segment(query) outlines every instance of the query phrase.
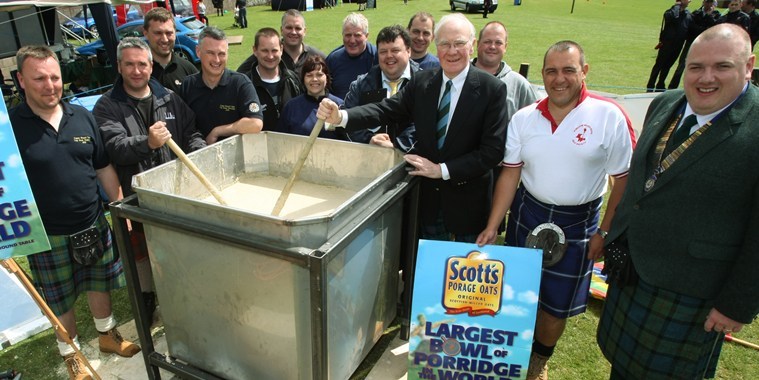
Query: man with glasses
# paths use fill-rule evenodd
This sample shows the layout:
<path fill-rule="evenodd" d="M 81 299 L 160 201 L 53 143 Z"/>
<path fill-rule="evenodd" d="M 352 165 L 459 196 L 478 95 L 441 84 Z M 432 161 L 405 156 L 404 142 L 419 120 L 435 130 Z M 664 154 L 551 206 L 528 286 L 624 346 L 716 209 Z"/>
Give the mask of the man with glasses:
<path fill-rule="evenodd" d="M 380 125 L 392 122 L 414 122 L 416 127 L 415 154 L 406 154 L 405 159 L 412 168 L 410 174 L 422 177 L 420 203 L 421 237 L 425 239 L 474 242 L 479 231 L 485 227 L 491 201 L 492 170 L 503 157 L 506 122 L 509 116 L 506 109 L 506 85 L 492 75 L 470 65 L 469 57 L 473 50 L 476 29 L 463 14 L 455 13 L 442 17 L 435 32 L 437 49 L 442 70 L 419 71 L 397 95 L 378 102 L 346 110 L 338 110 L 337 103 L 324 99 L 316 116 L 334 124 L 353 131 L 368 125 Z"/>
<path fill-rule="evenodd" d="M 341 98 L 345 98 L 351 84 L 359 75 L 367 73 L 372 66 L 378 63 L 376 47 L 368 42 L 368 21 L 365 16 L 358 13 L 352 13 L 345 17 L 342 30 L 343 36 L 343 46 L 337 48 L 330 53 L 325 60 L 332 75 L 332 94 Z"/>

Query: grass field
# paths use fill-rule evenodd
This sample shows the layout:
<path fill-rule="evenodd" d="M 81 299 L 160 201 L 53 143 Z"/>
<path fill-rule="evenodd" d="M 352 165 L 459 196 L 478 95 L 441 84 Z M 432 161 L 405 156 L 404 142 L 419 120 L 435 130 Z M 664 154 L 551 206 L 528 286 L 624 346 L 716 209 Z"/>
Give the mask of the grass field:
<path fill-rule="evenodd" d="M 468 14 L 469 18 L 478 30 L 488 21 L 497 20 L 503 22 L 509 30 L 509 43 L 506 61 L 516 70 L 522 62 L 531 64 L 529 79 L 539 83 L 543 55 L 548 46 L 562 39 L 570 39 L 579 42 L 584 48 L 591 68 L 587 80 L 589 87 L 599 90 L 618 93 L 632 93 L 645 91 L 645 84 L 656 54 L 653 47 L 657 42 L 660 24 L 665 2 L 652 0 L 633 1 L 611 0 L 577 0 L 572 14 L 570 0 L 524 0 L 521 6 L 513 6 L 511 2 L 501 1 L 498 10 L 487 19 L 483 19 L 480 14 Z M 401 0 L 378 1 L 378 7 L 362 13 L 369 19 L 370 31 L 369 40 L 373 42 L 380 28 L 396 23 L 406 26 L 410 17 L 417 11 L 429 11 L 437 19 L 451 12 L 447 0 L 410 0 L 406 7 Z M 358 7 L 354 4 L 343 4 L 332 9 L 317 10 L 305 13 L 308 30 L 306 42 L 327 53 L 341 44 L 341 23 L 343 18 Z M 250 54 L 255 31 L 262 26 L 278 27 L 282 12 L 272 11 L 270 7 L 250 7 L 248 11 L 249 28 L 244 31 L 244 44 L 230 47 L 230 67 L 234 68 Z M 243 30 L 232 28 L 232 17 L 228 15 L 222 18 L 210 15 L 210 22 L 223 28 L 230 35 L 242 34 Z"/>
<path fill-rule="evenodd" d="M 575 40 L 584 46 L 591 69 L 587 79 L 588 86 L 596 90 L 619 93 L 642 92 L 656 54 L 653 48 L 657 41 L 662 12 L 672 2 L 655 0 L 624 1 L 620 0 L 577 0 L 571 14 L 572 0 L 523 0 L 521 7 L 502 0 L 497 11 L 486 20 L 479 14 L 467 15 L 479 30 L 487 21 L 500 20 L 509 28 L 509 44 L 506 61 L 516 70 L 520 63 L 530 63 L 530 80 L 539 84 L 543 53 L 550 44 L 563 39 Z M 607 379 L 609 368 L 595 343 L 594 337 L 602 302 L 593 300 L 590 304 L 588 312 L 569 320 L 568 327 L 550 364 L 551 380 Z M 12 367 L 24 372 L 24 379 L 57 380 L 65 377 L 50 330 L 0 352 L 0 370 Z M 370 22 L 370 40 L 374 40 L 376 32 L 383 26 L 396 23 L 406 26 L 411 15 L 420 10 L 428 11 L 438 18 L 451 12 L 447 0 L 410 0 L 405 7 L 402 0 L 381 0 L 376 8 L 364 12 Z M 282 12 L 273 11 L 267 6 L 248 7 L 249 29 L 231 28 L 233 21 L 231 12 L 220 18 L 209 12 L 210 24 L 222 27 L 230 35 L 244 35 L 243 45 L 230 46 L 229 68 L 235 69 L 250 53 L 255 30 L 266 25 L 278 28 Z M 306 42 L 327 53 L 341 44 L 341 21 L 347 14 L 356 10 L 356 4 L 342 4 L 332 9 L 318 10 L 305 13 L 308 29 Z M 717 375 L 717 379 L 759 379 L 759 352 L 726 342 Z M 87 342 L 97 336 L 84 300 L 82 296 L 77 304 L 77 316 L 80 321 L 80 339 Z M 132 318 L 126 291 L 122 289 L 114 293 L 115 316 L 122 322 Z M 759 322 L 754 322 L 735 337 L 752 342 L 759 342 Z M 362 378 L 369 369 L 365 368 L 353 378 Z M 696 10 L 695 1 L 690 8 Z"/>

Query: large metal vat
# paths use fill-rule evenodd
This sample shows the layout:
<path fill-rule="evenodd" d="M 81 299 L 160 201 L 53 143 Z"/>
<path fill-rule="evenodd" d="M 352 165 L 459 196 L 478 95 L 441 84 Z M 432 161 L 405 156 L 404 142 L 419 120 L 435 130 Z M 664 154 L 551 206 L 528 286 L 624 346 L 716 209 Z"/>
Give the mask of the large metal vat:
<path fill-rule="evenodd" d="M 396 315 L 399 258 L 404 211 L 402 202 L 410 187 L 401 155 L 394 150 L 344 142 L 318 139 L 299 177 L 303 181 L 353 190 L 356 194 L 328 215 L 290 220 L 200 201 L 208 196 L 207 191 L 180 162 L 174 161 L 135 176 L 132 182 L 140 203 L 136 211 L 123 204 L 112 205 L 113 215 L 143 222 L 170 356 L 217 377 L 236 379 L 347 379 Z M 234 137 L 189 155 L 204 174 L 220 189 L 230 186 L 242 175 L 256 173 L 288 177 L 306 137 L 269 133 Z M 124 240 L 124 232 L 117 229 L 117 239 Z"/>

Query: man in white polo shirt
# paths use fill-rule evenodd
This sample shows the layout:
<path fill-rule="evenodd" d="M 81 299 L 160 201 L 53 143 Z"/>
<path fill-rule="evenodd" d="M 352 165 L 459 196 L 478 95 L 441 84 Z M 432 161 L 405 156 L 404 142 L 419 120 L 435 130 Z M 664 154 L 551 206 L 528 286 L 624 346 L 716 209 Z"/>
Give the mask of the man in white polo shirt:
<path fill-rule="evenodd" d="M 545 55 L 542 76 L 548 97 L 517 112 L 512 118 L 508 127 L 505 156 L 502 163 L 504 168 L 497 181 L 493 205 L 486 229 L 476 238 L 479 245 L 494 244 L 498 228 L 507 210 L 511 209 L 506 232 L 505 245 L 524 247 L 528 236 L 541 224 L 564 234 L 568 243 L 562 257 L 553 248 L 550 255 L 544 254 L 539 304 L 532 354 L 527 379 L 547 379 L 547 362 L 564 330 L 567 318 L 585 312 L 593 261 L 602 255 L 603 240 L 625 185 L 634 143 L 634 133 L 628 117 L 614 102 L 588 93 L 584 83 L 588 68 L 582 48 L 573 41 L 560 41 L 549 48 Z M 610 175 L 612 190 L 604 220 L 599 224 L 599 214 Z"/>

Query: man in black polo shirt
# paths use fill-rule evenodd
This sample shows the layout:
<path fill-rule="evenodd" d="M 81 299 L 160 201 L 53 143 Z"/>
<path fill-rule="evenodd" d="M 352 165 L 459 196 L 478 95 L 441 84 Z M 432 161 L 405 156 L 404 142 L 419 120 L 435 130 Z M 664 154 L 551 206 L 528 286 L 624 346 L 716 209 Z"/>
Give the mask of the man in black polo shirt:
<path fill-rule="evenodd" d="M 253 85 L 246 75 L 232 71 L 226 68 L 228 48 L 226 37 L 223 31 L 215 27 L 210 26 L 205 28 L 201 33 L 196 51 L 201 60 L 202 72 L 187 77 L 183 82 L 179 92 L 180 96 L 192 109 L 197 111 L 196 116 L 197 129 L 201 132 L 209 145 L 226 137 L 237 134 L 261 132 L 263 125 L 263 117 L 261 104 Z"/>
<path fill-rule="evenodd" d="M 282 60 L 282 44 L 279 34 L 275 29 L 266 27 L 259 30 L 255 36 L 253 50 L 257 60 L 247 74 L 253 83 L 260 100 L 263 105 L 264 125 L 263 130 L 275 130 L 278 123 L 281 111 L 286 103 L 303 92 L 300 80 L 295 73 L 287 68 Z"/>
<path fill-rule="evenodd" d="M 151 57 L 151 51 L 147 44 L 138 37 L 125 37 L 119 44 L 117 50 L 118 70 L 120 74 L 113 87 L 98 100 L 93 111 L 103 139 L 106 150 L 117 172 L 124 196 L 128 196 L 134 193 L 131 187 L 131 180 L 134 175 L 177 158 L 165 143 L 172 137 L 184 151 L 189 152 L 205 147 L 206 143 L 195 127 L 195 115 L 176 93 L 167 90 L 155 79 L 151 77 L 151 68 L 157 66 Z M 140 285 L 149 314 L 148 321 L 152 321 L 156 303 L 151 269 L 147 253 L 142 249 L 144 238 L 142 224 L 132 223 L 131 235 Z"/>
<path fill-rule="evenodd" d="M 36 286 L 41 290 L 45 301 L 58 318 L 75 345 L 79 346 L 74 305 L 79 294 L 85 292 L 99 337 L 100 351 L 131 357 L 141 350 L 138 345 L 124 340 L 117 330 L 111 307 L 110 291 L 125 286 L 121 262 L 112 247 L 110 228 L 102 210 L 97 183 L 99 179 L 110 200 L 118 200 L 121 195 L 116 172 L 109 163 L 95 120 L 85 109 L 61 102 L 62 90 L 61 70 L 55 55 L 48 47 L 28 46 L 18 50 L 17 57 L 19 84 L 26 94 L 25 102 L 9 112 L 16 140 L 43 224 L 50 240 L 51 250 L 29 256 L 30 267 Z M 94 263 L 75 258 L 69 247 L 71 235 L 84 231 L 97 235 L 102 245 L 102 257 Z M 58 334 L 58 349 L 66 364 L 71 379 L 90 379 L 83 362 L 74 355 L 74 348 L 65 344 L 59 329 Z"/>
<path fill-rule="evenodd" d="M 198 72 L 194 64 L 182 58 L 176 57 L 173 53 L 175 45 L 176 31 L 175 21 L 173 16 L 166 8 L 153 8 L 144 15 L 143 33 L 148 42 L 153 58 L 153 62 L 152 77 L 156 78 L 163 86 L 177 93 L 185 77 Z"/>

